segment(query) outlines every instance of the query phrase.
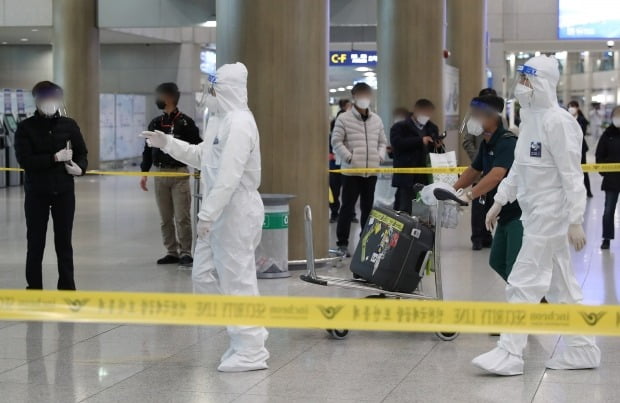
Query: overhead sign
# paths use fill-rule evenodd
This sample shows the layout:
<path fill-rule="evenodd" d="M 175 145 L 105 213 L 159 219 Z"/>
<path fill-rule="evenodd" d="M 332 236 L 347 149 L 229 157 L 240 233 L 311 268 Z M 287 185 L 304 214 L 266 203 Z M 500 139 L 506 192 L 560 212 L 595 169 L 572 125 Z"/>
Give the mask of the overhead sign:
<path fill-rule="evenodd" d="M 215 75 L 216 69 L 216 52 L 211 49 L 203 49 L 200 53 L 200 69 L 203 74 L 210 75 Z"/>
<path fill-rule="evenodd" d="M 377 51 L 330 51 L 330 66 L 377 66 Z"/>

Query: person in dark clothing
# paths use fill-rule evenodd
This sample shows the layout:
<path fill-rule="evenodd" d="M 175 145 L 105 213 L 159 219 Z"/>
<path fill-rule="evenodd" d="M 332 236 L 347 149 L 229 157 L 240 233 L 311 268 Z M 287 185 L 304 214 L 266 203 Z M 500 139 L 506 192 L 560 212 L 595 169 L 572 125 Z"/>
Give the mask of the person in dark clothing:
<path fill-rule="evenodd" d="M 341 203 L 340 204 L 342 181 L 342 174 L 331 172 L 329 174 L 329 184 L 332 195 L 333 201 L 329 203 L 331 214 L 330 219 L 330 223 L 336 223 L 338 220 Z M 351 109 L 352 105 L 351 101 L 348 99 L 341 99 L 339 102 L 339 110 L 335 118 L 331 121 L 330 125 L 329 148 L 329 170 L 337 170 L 341 168 L 341 164 L 333 150 L 331 143 L 331 138 L 337 118 L 343 113 Z M 358 220 L 354 215 L 353 222 L 358 224 Z"/>
<path fill-rule="evenodd" d="M 600 174 L 603 176 L 602 189 L 605 193 L 605 206 L 603 216 L 603 241 L 600 249 L 606 250 L 610 248 L 610 240 L 614 239 L 615 234 L 614 221 L 615 212 L 620 193 L 620 172 L 606 172 Z M 596 151 L 596 163 L 620 163 L 620 106 L 616 106 L 612 112 L 612 124 L 606 128 L 598 143 Z"/>
<path fill-rule="evenodd" d="M 28 289 L 43 289 L 42 272 L 42 263 L 50 212 L 53 220 L 54 241 L 57 258 L 59 278 L 57 284 L 58 290 L 75 290 L 72 233 L 75 209 L 74 177 L 83 175 L 87 167 L 87 150 L 80 129 L 74 120 L 60 115 L 59 111 L 63 103 L 63 92 L 60 86 L 49 81 L 43 81 L 34 86 L 32 93 L 37 109 L 33 116 L 19 123 L 15 137 L 15 151 L 18 162 L 25 171 L 25 210 L 27 234 L 26 280 Z"/>
<path fill-rule="evenodd" d="M 182 266 L 192 266 L 193 260 L 191 255 L 192 239 L 192 234 L 190 210 L 191 206 L 191 194 L 188 175 L 180 177 L 156 177 L 154 181 L 156 199 L 161 218 L 161 228 L 164 245 L 167 250 L 167 255 L 158 260 L 157 264 L 178 264 Z M 178 110 L 177 105 L 181 95 L 175 83 L 163 83 L 156 88 L 156 105 L 165 112 L 151 121 L 148 127 L 148 131 L 160 131 L 191 144 L 198 144 L 202 141 L 199 135 L 199 131 L 192 119 Z M 148 172 L 154 165 L 159 172 L 169 172 L 188 173 L 188 167 L 183 163 L 176 160 L 158 148 L 152 148 L 145 144 L 141 166 L 142 172 Z M 140 180 L 140 186 L 144 191 L 148 191 L 146 175 Z"/>
<path fill-rule="evenodd" d="M 493 238 L 491 232 L 487 230 L 485 223 L 486 214 L 490 205 L 482 204 L 480 197 L 471 201 L 471 226 L 472 230 L 471 241 L 473 250 L 480 250 L 491 247 Z M 470 158 L 473 164 L 484 140 L 484 136 L 476 136 L 467 132 L 465 127 L 462 145 Z M 497 92 L 492 88 L 484 88 L 479 92 L 478 96 L 497 96 Z M 475 183 L 479 180 L 478 178 Z"/>
<path fill-rule="evenodd" d="M 582 130 L 583 134 L 581 163 L 584 164 L 588 161 L 586 157 L 589 150 L 586 140 L 586 134 L 589 123 L 585 116 L 580 109 L 578 101 L 570 101 L 568 104 L 568 110 L 571 115 L 576 118 L 578 123 Z M 590 183 L 589 175 L 586 171 L 584 174 L 584 185 L 586 189 L 588 198 L 592 198 L 593 196 Z"/>
<path fill-rule="evenodd" d="M 431 120 L 435 110 L 433 103 L 426 99 L 420 99 L 415 103 L 412 116 L 393 125 L 390 131 L 390 140 L 395 168 L 404 168 L 427 167 L 428 152 L 435 148 L 434 139 L 438 137 L 439 129 Z M 423 174 L 393 174 L 392 187 L 397 188 L 394 205 L 394 210 L 412 213 L 412 202 L 415 197 L 414 184 L 428 184 L 428 176 Z"/>

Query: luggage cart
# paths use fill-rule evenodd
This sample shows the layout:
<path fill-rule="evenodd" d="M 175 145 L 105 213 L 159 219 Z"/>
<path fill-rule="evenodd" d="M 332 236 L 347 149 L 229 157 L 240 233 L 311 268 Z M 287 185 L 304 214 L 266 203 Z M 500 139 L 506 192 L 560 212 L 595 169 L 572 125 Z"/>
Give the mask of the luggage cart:
<path fill-rule="evenodd" d="M 300 277 L 302 281 L 321 286 L 333 286 L 353 290 L 364 291 L 372 293 L 365 298 L 385 298 L 431 300 L 443 300 L 442 274 L 440 254 L 441 238 L 441 220 L 446 203 L 455 203 L 460 206 L 468 205 L 452 193 L 444 189 L 438 188 L 433 193 L 438 202 L 435 219 L 434 231 L 435 238 L 433 251 L 427 253 L 422 267 L 425 267 L 430 259 L 433 263 L 435 278 L 435 297 L 425 294 L 421 282 L 416 291 L 412 293 L 406 293 L 386 291 L 375 285 L 361 279 L 348 279 L 326 276 L 320 276 L 316 274 L 315 267 L 312 222 L 312 215 L 310 206 L 306 206 L 304 211 L 305 217 L 305 230 L 307 265 L 307 272 Z M 346 338 L 350 332 L 346 329 L 327 329 L 328 333 L 335 339 L 341 340 Z M 437 332 L 436 336 L 441 340 L 450 341 L 458 337 L 458 332 Z"/>

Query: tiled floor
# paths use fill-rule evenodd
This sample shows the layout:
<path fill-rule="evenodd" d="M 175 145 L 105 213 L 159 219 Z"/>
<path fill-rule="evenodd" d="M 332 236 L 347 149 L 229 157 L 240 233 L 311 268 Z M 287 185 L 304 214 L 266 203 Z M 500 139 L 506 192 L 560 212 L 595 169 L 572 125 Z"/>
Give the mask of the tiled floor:
<path fill-rule="evenodd" d="M 604 364 L 596 371 L 561 372 L 545 371 L 544 362 L 557 345 L 557 336 L 533 336 L 526 353 L 526 373 L 523 377 L 499 378 L 484 375 L 468 364 L 473 357 L 490 349 L 496 340 L 486 335 L 462 335 L 453 342 L 441 342 L 431 334 L 354 332 L 344 341 L 331 340 L 323 330 L 271 330 L 268 347 L 272 355 L 269 371 L 240 374 L 222 374 L 215 371 L 216 362 L 227 346 L 227 337 L 222 328 L 0 322 L 0 402 L 225 402 L 252 403 L 329 402 L 616 402 L 620 369 L 620 339 L 600 338 Z M 139 191 L 136 180 L 131 178 L 84 178 L 78 184 L 78 206 L 74 236 L 78 286 L 82 289 L 181 292 L 191 292 L 190 273 L 173 267 L 158 267 L 152 263 L 162 252 L 154 196 Z M 487 266 L 488 251 L 471 252 L 468 238 L 468 217 L 464 217 L 459 229 L 445 233 L 443 249 L 446 298 L 469 300 L 503 300 L 503 283 Z M 614 243 L 611 251 L 603 253 L 598 249 L 603 197 L 598 190 L 595 198 L 589 201 L 587 222 L 588 246 L 584 252 L 574 255 L 576 272 L 584 287 L 587 302 L 617 304 L 620 281 L 616 281 L 616 254 L 620 255 L 620 242 Z M 23 195 L 20 189 L 0 190 L 0 288 L 24 288 L 25 229 L 22 209 Z M 260 281 L 261 292 L 266 295 L 299 295 L 360 296 L 354 292 L 308 285 L 300 281 L 297 273 L 289 279 Z M 50 241 L 45 260 L 45 286 L 53 289 L 56 280 L 54 252 Z M 348 276 L 347 267 L 328 269 L 332 275 Z M 599 187 L 598 175 L 592 175 L 595 189 Z"/>

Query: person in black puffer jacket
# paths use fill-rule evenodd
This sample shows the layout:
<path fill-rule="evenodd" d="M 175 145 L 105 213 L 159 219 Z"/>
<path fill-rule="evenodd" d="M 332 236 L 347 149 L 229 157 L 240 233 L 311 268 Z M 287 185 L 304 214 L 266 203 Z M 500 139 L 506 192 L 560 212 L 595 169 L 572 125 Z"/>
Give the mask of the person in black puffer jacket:
<path fill-rule="evenodd" d="M 72 232 L 75 208 L 74 177 L 83 175 L 87 167 L 87 150 L 80 129 L 74 120 L 60 115 L 59 110 L 63 102 L 63 90 L 57 85 L 47 80 L 35 85 L 32 92 L 37 108 L 35 114 L 18 125 L 15 140 L 16 156 L 20 165 L 25 171 L 25 210 L 27 234 L 26 280 L 28 289 L 42 289 L 42 262 L 50 211 L 53 218 L 54 238 L 58 264 L 59 279 L 57 285 L 58 290 L 75 290 L 72 239 Z"/>
<path fill-rule="evenodd" d="M 602 189 L 605 193 L 605 205 L 603 217 L 603 242 L 600 249 L 610 249 L 610 240 L 614 239 L 614 218 L 616 207 L 620 193 L 620 172 L 606 172 L 600 174 L 603 176 Z M 596 151 L 596 163 L 620 163 L 620 106 L 616 106 L 613 110 L 612 115 L 612 124 L 605 130 L 600 139 Z"/>

